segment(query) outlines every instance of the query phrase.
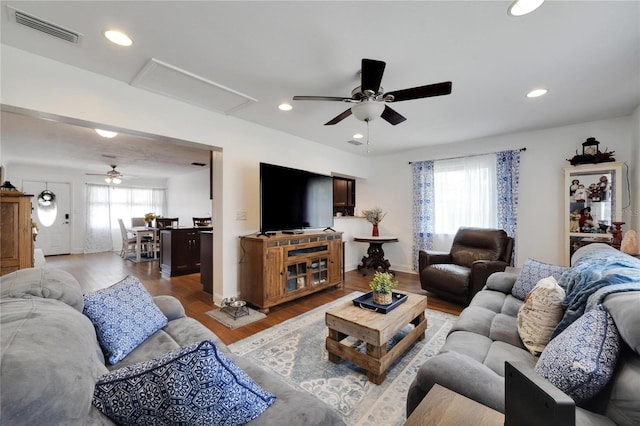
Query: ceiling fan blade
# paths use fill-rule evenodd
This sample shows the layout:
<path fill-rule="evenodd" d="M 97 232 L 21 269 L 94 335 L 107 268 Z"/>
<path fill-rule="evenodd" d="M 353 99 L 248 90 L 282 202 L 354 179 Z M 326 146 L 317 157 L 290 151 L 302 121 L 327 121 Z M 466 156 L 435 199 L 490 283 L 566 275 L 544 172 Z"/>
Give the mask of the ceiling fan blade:
<path fill-rule="evenodd" d="M 346 102 L 351 100 L 351 98 L 338 97 L 326 96 L 295 96 L 294 95 L 293 100 L 301 100 L 322 101 L 342 101 Z"/>
<path fill-rule="evenodd" d="M 396 125 L 406 120 L 406 118 L 388 106 L 385 105 L 385 109 L 381 115 L 382 118 L 388 122 L 393 125 Z"/>
<path fill-rule="evenodd" d="M 387 99 L 387 102 L 395 102 L 444 95 L 449 95 L 452 90 L 452 82 L 443 82 L 441 83 L 433 84 L 401 90 L 385 93 L 383 97 L 393 96 L 393 101 Z"/>
<path fill-rule="evenodd" d="M 351 108 L 347 109 L 347 110 L 335 117 L 331 120 L 328 122 L 324 124 L 326 125 L 334 125 L 338 123 L 351 115 L 352 113 Z"/>
<path fill-rule="evenodd" d="M 361 89 L 363 93 L 366 90 L 371 90 L 374 94 L 378 93 L 383 75 L 386 64 L 385 62 L 371 59 L 362 59 L 361 72 Z"/>

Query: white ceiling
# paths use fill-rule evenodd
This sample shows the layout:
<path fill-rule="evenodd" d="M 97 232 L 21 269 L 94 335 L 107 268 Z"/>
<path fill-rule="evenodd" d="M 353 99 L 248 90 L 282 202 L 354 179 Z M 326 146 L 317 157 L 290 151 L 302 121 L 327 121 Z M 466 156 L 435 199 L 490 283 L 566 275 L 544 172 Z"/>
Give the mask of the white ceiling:
<path fill-rule="evenodd" d="M 640 103 L 640 1 L 548 1 L 532 14 L 518 18 L 507 15 L 508 1 L 389 1 L 383 2 L 275 1 L 136 1 L 2 1 L 1 43 L 60 61 L 131 84 L 150 59 L 158 60 L 256 99 L 228 114 L 337 148 L 362 155 L 379 155 L 426 146 L 627 115 Z M 395 127 L 380 119 L 370 122 L 370 151 L 347 143 L 355 132 L 366 133 L 366 124 L 350 117 L 334 126 L 322 125 L 350 106 L 339 102 L 290 101 L 294 95 L 348 96 L 359 83 L 358 71 L 363 57 L 387 62 L 382 84 L 386 92 L 445 81 L 453 81 L 452 95 L 394 103 L 393 108 L 408 119 Z M 83 35 L 80 45 L 74 45 L 9 21 L 7 5 Z M 100 31 L 114 27 L 128 32 L 135 41 L 131 48 L 118 47 L 105 40 Z M 526 99 L 525 93 L 536 87 L 546 87 L 550 93 L 542 98 Z M 278 111 L 277 104 L 289 100 L 295 109 L 288 112 Z M 3 113 L 3 150 L 9 137 L 4 130 L 11 117 Z M 194 94 L 186 91 L 183 97 L 188 99 Z"/>

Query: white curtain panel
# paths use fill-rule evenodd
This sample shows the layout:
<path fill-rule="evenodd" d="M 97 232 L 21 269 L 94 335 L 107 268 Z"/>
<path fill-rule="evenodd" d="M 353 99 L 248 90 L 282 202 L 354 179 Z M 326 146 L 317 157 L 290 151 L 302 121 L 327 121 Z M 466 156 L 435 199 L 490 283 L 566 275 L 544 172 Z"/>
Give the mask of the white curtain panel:
<path fill-rule="evenodd" d="M 85 230 L 84 253 L 93 253 L 109 251 L 113 251 L 113 243 L 111 229 L 110 187 L 103 185 L 95 185 L 87 184 L 86 189 L 87 212 Z"/>
<path fill-rule="evenodd" d="M 485 155 L 434 161 L 434 197 L 435 201 L 433 249 L 446 251 L 450 249 L 453 239 L 459 227 L 497 228 L 496 159 L 496 154 Z"/>

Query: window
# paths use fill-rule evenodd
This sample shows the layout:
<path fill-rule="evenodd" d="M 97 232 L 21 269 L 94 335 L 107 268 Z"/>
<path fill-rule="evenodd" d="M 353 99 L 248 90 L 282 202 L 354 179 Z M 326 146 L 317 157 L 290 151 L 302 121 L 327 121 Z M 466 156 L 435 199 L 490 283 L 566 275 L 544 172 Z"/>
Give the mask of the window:
<path fill-rule="evenodd" d="M 509 237 L 516 238 L 520 154 L 522 150 L 503 151 L 491 154 L 442 160 L 430 160 L 411 163 L 413 170 L 413 235 L 414 241 L 413 250 L 414 270 L 418 270 L 419 250 L 437 250 L 446 251 L 450 249 L 453 238 L 459 227 L 466 226 L 504 229 Z M 516 260 L 515 245 L 512 266 Z"/>
<path fill-rule="evenodd" d="M 132 217 L 142 217 L 147 213 L 151 212 L 157 215 L 166 215 L 165 189 L 128 188 L 124 187 L 111 187 L 103 185 L 88 185 L 87 187 L 87 216 L 85 234 L 84 253 L 93 253 L 113 250 L 113 239 L 120 235 L 118 219 L 122 219 L 127 226 Z"/>
<path fill-rule="evenodd" d="M 471 157 L 434 161 L 434 234 L 453 236 L 461 226 L 492 228 L 497 227 L 496 164 L 496 155 L 485 155 Z"/>

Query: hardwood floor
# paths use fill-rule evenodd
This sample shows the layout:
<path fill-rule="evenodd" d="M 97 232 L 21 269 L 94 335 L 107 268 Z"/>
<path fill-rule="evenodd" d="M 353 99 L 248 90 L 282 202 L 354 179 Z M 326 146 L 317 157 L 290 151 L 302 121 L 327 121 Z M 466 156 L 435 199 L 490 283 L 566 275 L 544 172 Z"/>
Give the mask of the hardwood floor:
<path fill-rule="evenodd" d="M 341 288 L 331 288 L 309 296 L 271 308 L 266 318 L 235 330 L 230 330 L 207 315 L 206 312 L 215 308 L 211 295 L 201 290 L 200 273 L 168 278 L 162 277 L 159 270 L 158 260 L 137 264 L 124 259 L 113 253 L 46 256 L 47 266 L 65 270 L 72 274 L 88 290 L 95 290 L 106 287 L 119 281 L 127 275 L 136 276 L 152 295 L 171 295 L 179 299 L 184 306 L 187 315 L 194 318 L 217 334 L 227 345 L 263 330 L 356 291 L 368 292 L 371 276 L 364 277 L 357 271 L 350 271 L 345 274 L 345 282 Z M 398 290 L 421 294 L 427 294 L 420 286 L 417 275 L 398 272 L 395 277 L 399 282 Z M 457 315 L 462 310 L 461 306 L 439 299 L 434 295 L 429 294 L 428 307 Z"/>

